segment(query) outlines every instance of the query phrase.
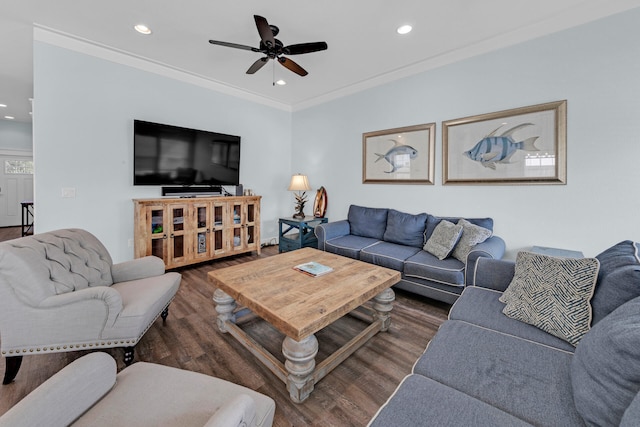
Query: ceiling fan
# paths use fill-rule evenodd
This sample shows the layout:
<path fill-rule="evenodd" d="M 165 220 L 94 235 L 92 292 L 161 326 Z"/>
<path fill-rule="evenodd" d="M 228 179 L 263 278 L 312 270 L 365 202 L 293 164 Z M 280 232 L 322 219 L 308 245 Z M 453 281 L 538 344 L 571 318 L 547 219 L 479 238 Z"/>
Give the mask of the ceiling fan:
<path fill-rule="evenodd" d="M 284 46 L 282 42 L 274 37 L 279 34 L 279 28 L 274 25 L 269 25 L 267 21 L 264 17 L 258 15 L 254 15 L 255 21 L 261 40 L 258 48 L 252 47 L 245 45 L 213 40 L 208 40 L 211 44 L 263 53 L 265 56 L 259 59 L 252 64 L 246 72 L 248 74 L 253 74 L 263 67 L 270 59 L 274 59 L 291 71 L 301 76 L 305 76 L 309 73 L 294 61 L 282 55 L 296 55 L 325 50 L 328 48 L 326 41 L 319 42 L 303 43 Z"/>

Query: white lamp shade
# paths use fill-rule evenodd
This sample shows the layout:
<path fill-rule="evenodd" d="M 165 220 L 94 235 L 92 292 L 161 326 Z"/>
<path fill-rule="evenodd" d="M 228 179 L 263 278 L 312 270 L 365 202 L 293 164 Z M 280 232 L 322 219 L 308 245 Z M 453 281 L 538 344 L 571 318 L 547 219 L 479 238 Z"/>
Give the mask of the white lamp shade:
<path fill-rule="evenodd" d="M 311 189 L 306 175 L 298 174 L 292 176 L 290 184 L 288 190 L 291 191 L 307 191 Z"/>

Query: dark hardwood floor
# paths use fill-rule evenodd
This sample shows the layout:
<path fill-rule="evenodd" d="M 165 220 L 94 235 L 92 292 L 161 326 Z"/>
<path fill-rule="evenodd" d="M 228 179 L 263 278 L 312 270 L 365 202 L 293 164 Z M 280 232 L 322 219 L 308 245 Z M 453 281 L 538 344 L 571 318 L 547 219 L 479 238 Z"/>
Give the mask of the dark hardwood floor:
<path fill-rule="evenodd" d="M 232 338 L 219 332 L 215 323 L 215 311 L 212 297 L 214 289 L 205 276 L 210 270 L 257 259 L 256 254 L 233 257 L 178 270 L 183 277 L 180 289 L 170 307 L 169 316 L 165 326 L 159 318 L 136 346 L 135 361 L 147 361 L 199 372 L 240 384 L 272 397 L 276 403 L 274 426 L 364 426 L 392 393 L 403 377 L 409 373 L 414 363 L 447 315 L 450 306 L 397 290 L 390 330 L 377 335 L 317 384 L 309 399 L 300 405 L 291 402 L 284 384 L 280 381 Z M 0 415 L 5 412 L 28 393 L 62 368 L 87 352 L 71 352 L 42 355 L 26 356 L 14 383 L 0 387 Z M 365 326 L 362 322 L 348 315 L 316 334 L 321 347 L 316 361 L 322 360 L 332 351 L 347 341 Z M 266 323 L 256 320 L 247 326 L 251 335 L 267 349 L 284 360 L 281 351 L 282 336 Z M 0 228 L 0 240 L 19 237 L 20 230 Z M 122 348 L 107 350 L 117 361 L 119 370 L 124 368 Z M 264 248 L 260 257 L 267 257 L 277 254 L 277 246 Z M 4 373 L 6 359 L 0 358 L 0 372 Z"/>

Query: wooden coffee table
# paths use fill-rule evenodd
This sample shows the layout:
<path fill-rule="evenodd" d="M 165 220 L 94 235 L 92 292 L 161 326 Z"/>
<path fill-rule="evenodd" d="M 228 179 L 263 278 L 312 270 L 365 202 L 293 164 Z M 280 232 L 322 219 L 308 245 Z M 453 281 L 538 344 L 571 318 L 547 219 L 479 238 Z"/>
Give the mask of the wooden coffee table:
<path fill-rule="evenodd" d="M 379 331 L 386 331 L 390 324 L 390 314 L 395 296 L 390 287 L 400 280 L 400 272 L 310 248 L 305 248 L 209 272 L 209 280 L 217 287 L 212 298 L 216 304 L 217 322 L 220 331 L 230 333 L 262 363 L 287 385 L 292 401 L 299 403 L 304 401 L 311 393 L 316 383 L 364 344 Z M 318 349 L 318 342 L 314 334 L 348 313 L 371 323 L 367 328 L 316 366 L 315 359 Z M 256 315 L 269 323 L 286 336 L 281 347 L 286 360 L 284 364 L 253 339 L 239 327 L 242 321 Z M 311 277 L 295 270 L 293 266 L 309 261 L 314 261 L 331 267 L 335 270 L 323 276 Z M 373 308 L 361 307 L 364 302 L 373 299 Z M 247 309 L 236 311 L 236 302 Z"/>

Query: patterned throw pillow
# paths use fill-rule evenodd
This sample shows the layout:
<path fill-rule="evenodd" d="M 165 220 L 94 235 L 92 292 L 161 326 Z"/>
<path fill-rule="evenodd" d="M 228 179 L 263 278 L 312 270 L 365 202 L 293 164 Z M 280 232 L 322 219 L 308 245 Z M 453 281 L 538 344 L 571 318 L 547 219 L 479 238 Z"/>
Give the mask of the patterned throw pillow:
<path fill-rule="evenodd" d="M 454 224 L 443 219 L 436 227 L 428 240 L 424 246 L 424 250 L 432 254 L 442 260 L 449 256 L 458 242 L 464 228 L 460 225 Z"/>
<path fill-rule="evenodd" d="M 463 226 L 463 231 L 459 241 L 455 247 L 453 254 L 454 257 L 464 263 L 466 263 L 467 256 L 474 246 L 485 241 L 487 239 L 492 236 L 492 231 L 482 227 L 475 225 L 464 219 L 460 219 L 457 224 Z"/>
<path fill-rule="evenodd" d="M 599 269 L 599 261 L 594 258 L 559 258 L 527 252 L 520 252 L 517 256 L 513 280 L 500 298 L 501 302 L 506 303 L 503 313 L 509 317 L 535 326 L 576 346 L 584 334 L 589 331 L 592 317 L 590 301 L 594 291 Z"/>

